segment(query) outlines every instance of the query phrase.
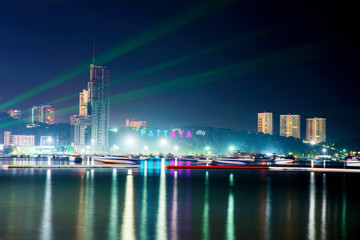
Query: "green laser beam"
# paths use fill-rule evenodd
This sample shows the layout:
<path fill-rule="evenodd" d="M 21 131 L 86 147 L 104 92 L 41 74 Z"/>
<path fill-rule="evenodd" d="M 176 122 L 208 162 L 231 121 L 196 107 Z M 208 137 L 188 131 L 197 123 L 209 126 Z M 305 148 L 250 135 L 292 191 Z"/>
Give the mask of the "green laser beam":
<path fill-rule="evenodd" d="M 276 29 L 276 26 L 262 29 L 249 33 L 244 36 L 233 39 L 224 43 L 218 44 L 214 46 L 194 52 L 184 56 L 147 68 L 131 74 L 129 74 L 116 80 L 109 81 L 109 86 L 118 84 L 135 78 L 144 76 L 166 69 L 180 64 L 194 59 L 203 57 L 225 49 L 239 43 L 257 38 L 267 34 Z M 79 92 L 54 100 L 46 103 L 49 105 L 57 103 L 71 99 L 79 96 Z"/>
<path fill-rule="evenodd" d="M 179 78 L 162 83 L 123 93 L 110 97 L 111 102 L 119 103 L 136 99 L 141 97 L 145 97 L 159 93 L 166 90 L 181 88 L 192 86 L 200 85 L 223 79 L 227 77 L 232 77 L 267 70 L 276 67 L 297 63 L 304 61 L 311 60 L 320 56 L 312 53 L 312 52 L 320 47 L 320 44 L 312 44 L 279 51 L 267 56 L 239 62 L 215 69 L 208 71 Z M 57 111 L 57 115 L 66 114 L 73 111 L 78 108 L 78 105 L 74 105 Z M 0 128 L 12 125 L 17 124 L 17 120 L 13 122 L 0 125 Z M 216 76 L 221 74 L 225 74 L 227 75 Z M 238 72 L 233 73 L 234 70 Z M 289 59 L 290 56 L 293 60 Z M 275 62 L 277 61 L 283 61 L 281 62 Z"/>
<path fill-rule="evenodd" d="M 300 58 L 304 58 L 303 53 L 310 52 L 318 48 L 321 45 L 315 44 L 317 45 L 310 45 L 284 50 L 267 56 L 245 61 L 243 61 L 208 71 L 188 76 L 178 78 L 174 80 L 159 84 L 150 86 L 124 93 L 116 95 L 111 97 L 111 102 L 123 102 L 135 99 L 140 96 L 142 97 L 151 95 L 156 94 L 164 90 L 176 89 L 178 87 L 185 87 L 188 85 L 199 85 L 204 84 L 210 81 L 215 81 L 208 78 L 231 71 L 238 70 L 242 70 L 244 74 L 256 71 L 254 70 L 246 69 L 257 65 L 266 64 L 270 64 L 270 66 L 275 66 L 275 61 L 286 60 L 288 65 L 291 61 L 287 57 L 298 57 L 298 60 L 295 59 L 294 61 L 304 61 Z M 270 67 L 260 66 L 255 69 L 265 69 Z M 314 57 L 312 55 L 310 59 Z M 307 56 L 305 59 L 309 59 Z"/>
<path fill-rule="evenodd" d="M 139 77 L 154 73 L 174 66 L 188 61 L 208 55 L 212 54 L 219 51 L 223 50 L 236 44 L 254 39 L 258 37 L 261 37 L 275 30 L 280 26 L 276 25 L 271 27 L 265 28 L 251 32 L 243 36 L 232 39 L 229 41 L 212 46 L 181 57 L 177 58 L 173 60 L 156 65 L 134 73 L 130 74 L 126 76 L 110 82 L 109 85 L 113 85 L 133 79 Z M 77 92 L 66 96 L 46 103 L 46 105 L 50 105 L 65 101 L 71 99 L 75 97 L 79 97 L 79 92 Z M 1 120 L 7 118 L 11 116 L 0 119 Z"/>
<path fill-rule="evenodd" d="M 133 79 L 137 77 L 143 76 L 163 70 L 177 65 L 182 63 L 214 53 L 225 49 L 239 43 L 251 40 L 256 38 L 261 37 L 275 30 L 280 26 L 276 25 L 271 27 L 265 28 L 255 31 L 249 33 L 243 36 L 232 39 L 229 41 L 221 43 L 211 47 L 200 50 L 164 63 L 159 64 L 145 69 L 135 73 L 130 74 L 124 77 L 122 77 L 114 81 L 110 81 L 109 85 L 113 85 Z M 79 97 L 79 92 L 77 92 L 66 96 L 46 103 L 46 105 L 50 105 L 65 101 L 71 99 L 75 97 Z M 4 118 L 10 118 L 9 116 Z"/>
<path fill-rule="evenodd" d="M 212 12 L 228 5 L 235 0 L 226 0 L 224 1 L 208 1 L 191 8 L 182 15 L 171 19 L 146 30 L 136 37 L 101 54 L 97 58 L 97 64 L 103 64 L 134 50 L 148 43 L 160 38 L 185 26 L 191 22 L 196 20 Z M 91 60 L 87 60 L 72 68 L 68 71 L 58 77 L 39 85 L 32 89 L 0 105 L 0 110 L 5 109 L 15 104 L 31 97 L 57 85 L 83 73 L 83 72 L 87 71 Z"/>

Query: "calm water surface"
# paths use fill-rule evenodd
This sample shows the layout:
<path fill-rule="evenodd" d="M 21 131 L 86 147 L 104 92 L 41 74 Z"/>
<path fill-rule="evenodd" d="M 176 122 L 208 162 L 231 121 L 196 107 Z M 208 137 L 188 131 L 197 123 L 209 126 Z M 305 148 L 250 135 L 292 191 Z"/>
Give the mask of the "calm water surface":
<path fill-rule="evenodd" d="M 359 219 L 360 207 L 359 174 L 294 172 L 199 170 L 165 170 L 163 166 L 176 163 L 157 159 L 143 162 L 139 169 L 16 169 L 0 170 L 0 239 L 226 239 L 360 239 Z M 189 165 L 192 163 L 178 161 L 179 165 Z M 0 160 L 0 164 L 8 164 L 8 160 Z"/>

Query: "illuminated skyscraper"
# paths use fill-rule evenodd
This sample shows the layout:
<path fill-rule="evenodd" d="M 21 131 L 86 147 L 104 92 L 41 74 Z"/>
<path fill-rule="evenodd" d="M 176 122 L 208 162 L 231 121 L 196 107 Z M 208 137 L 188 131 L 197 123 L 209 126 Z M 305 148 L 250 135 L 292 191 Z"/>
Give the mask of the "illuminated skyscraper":
<path fill-rule="evenodd" d="M 90 81 L 88 85 L 89 97 L 91 105 L 91 139 L 93 147 L 96 151 L 106 151 L 109 145 L 109 116 L 110 112 L 109 89 L 109 71 L 106 67 L 102 66 L 97 66 L 94 64 L 90 64 Z"/>
<path fill-rule="evenodd" d="M 31 123 L 35 123 L 37 122 L 39 123 L 54 124 L 54 112 L 55 112 L 54 108 L 49 105 L 42 105 L 40 106 L 33 106 L 30 111 L 30 121 Z"/>
<path fill-rule="evenodd" d="M 314 117 L 316 118 L 307 118 L 306 121 L 306 140 L 310 142 L 318 143 L 322 142 L 326 142 L 326 118 L 318 118 Z"/>
<path fill-rule="evenodd" d="M 280 115 L 280 136 L 290 137 L 299 138 L 300 140 L 300 115 L 292 115 L 288 114 L 290 115 Z"/>
<path fill-rule="evenodd" d="M 89 107 L 90 102 L 89 95 L 89 91 L 88 91 L 84 89 L 83 90 L 79 95 L 79 114 L 80 116 L 84 116 L 88 115 L 89 110 L 90 111 Z"/>
<path fill-rule="evenodd" d="M 110 111 L 109 88 L 109 71 L 106 67 L 95 65 L 95 36 L 94 39 L 94 43 L 92 64 L 90 64 L 90 80 L 88 83 L 87 90 L 84 89 L 79 96 L 79 115 L 75 115 L 71 117 L 71 124 L 74 126 L 72 138 L 72 142 L 78 151 L 84 150 L 85 147 L 91 145 L 91 151 L 96 152 L 107 152 L 109 145 L 109 119 Z M 91 135 L 91 139 L 87 139 L 89 135 Z"/>
<path fill-rule="evenodd" d="M 269 113 L 266 112 L 262 113 L 258 113 L 258 132 L 263 132 L 261 133 L 273 135 L 273 120 L 272 113 Z"/>

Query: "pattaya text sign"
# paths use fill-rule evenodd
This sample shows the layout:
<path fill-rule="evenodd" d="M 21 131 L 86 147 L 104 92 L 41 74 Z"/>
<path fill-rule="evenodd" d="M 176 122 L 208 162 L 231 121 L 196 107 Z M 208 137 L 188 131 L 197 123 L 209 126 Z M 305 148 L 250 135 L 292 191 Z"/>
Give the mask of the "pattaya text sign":
<path fill-rule="evenodd" d="M 162 137 L 181 138 L 192 138 L 192 134 L 191 131 L 187 130 L 188 131 L 180 130 L 159 130 L 161 129 L 153 130 L 148 130 L 142 129 L 140 132 L 141 137 Z"/>

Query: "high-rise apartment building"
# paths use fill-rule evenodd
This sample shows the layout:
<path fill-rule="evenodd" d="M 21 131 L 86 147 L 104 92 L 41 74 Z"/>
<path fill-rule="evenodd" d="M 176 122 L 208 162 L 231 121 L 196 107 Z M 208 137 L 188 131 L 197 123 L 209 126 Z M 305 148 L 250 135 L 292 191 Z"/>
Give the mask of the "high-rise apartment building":
<path fill-rule="evenodd" d="M 299 138 L 300 140 L 300 115 L 292 115 L 288 114 L 290 115 L 280 115 L 280 136 L 290 137 Z"/>
<path fill-rule="evenodd" d="M 272 113 L 265 112 L 263 113 L 258 113 L 258 132 L 263 132 L 261 133 L 273 135 L 273 118 Z"/>
<path fill-rule="evenodd" d="M 137 127 L 135 128 L 146 127 L 147 125 L 147 121 L 140 121 L 136 119 L 135 120 L 133 119 L 127 118 L 126 121 L 126 127 Z"/>
<path fill-rule="evenodd" d="M 10 139 L 11 133 L 10 131 L 4 131 L 4 147 L 11 145 Z"/>
<path fill-rule="evenodd" d="M 33 135 L 12 135 L 10 131 L 4 131 L 4 147 L 12 145 L 13 146 L 20 146 L 18 147 L 27 146 L 34 146 L 35 144 L 35 136 Z"/>
<path fill-rule="evenodd" d="M 54 112 L 55 112 L 54 108 L 49 105 L 42 105 L 40 106 L 33 106 L 30 111 L 30 121 L 31 123 L 35 123 L 37 122 L 39 123 L 54 124 Z"/>
<path fill-rule="evenodd" d="M 23 146 L 35 146 L 35 136 L 33 135 L 10 135 L 10 141 L 11 145 L 16 146 L 22 147 Z"/>
<path fill-rule="evenodd" d="M 318 118 L 314 117 L 316 118 L 307 118 L 306 121 L 306 140 L 310 142 L 318 143 L 322 142 L 326 142 L 326 118 Z"/>

